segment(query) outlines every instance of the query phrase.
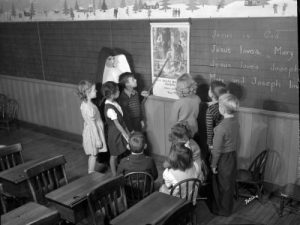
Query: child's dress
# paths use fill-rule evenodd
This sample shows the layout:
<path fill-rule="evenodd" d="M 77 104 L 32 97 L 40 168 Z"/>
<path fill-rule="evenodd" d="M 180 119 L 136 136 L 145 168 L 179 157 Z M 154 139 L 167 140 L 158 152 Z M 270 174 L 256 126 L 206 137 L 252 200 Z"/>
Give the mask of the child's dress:
<path fill-rule="evenodd" d="M 109 151 L 112 156 L 118 156 L 126 151 L 126 148 L 127 142 L 121 133 L 117 128 L 113 120 L 117 119 L 124 130 L 126 127 L 125 123 L 123 119 L 123 114 L 122 110 L 120 106 L 117 102 L 112 102 L 106 99 L 105 104 L 105 109 L 104 107 L 105 116 L 108 127 L 108 143 Z"/>
<path fill-rule="evenodd" d="M 83 137 L 83 146 L 84 150 L 87 155 L 97 155 L 97 153 L 102 152 L 107 152 L 107 148 L 105 140 L 104 131 L 104 127 L 103 122 L 100 116 L 98 109 L 94 104 L 86 102 L 83 101 L 80 107 L 82 116 L 84 120 Z M 97 148 L 98 146 L 102 146 L 101 148 Z"/>

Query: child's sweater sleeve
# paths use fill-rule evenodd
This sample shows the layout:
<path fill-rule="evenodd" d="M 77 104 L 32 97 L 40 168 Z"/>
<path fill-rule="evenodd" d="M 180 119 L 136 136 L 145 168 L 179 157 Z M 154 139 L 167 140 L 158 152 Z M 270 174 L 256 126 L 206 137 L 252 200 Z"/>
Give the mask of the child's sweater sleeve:
<path fill-rule="evenodd" d="M 213 116 L 209 108 L 208 109 L 206 113 L 206 121 L 207 137 L 207 143 L 210 147 L 213 143 Z"/>
<path fill-rule="evenodd" d="M 171 188 L 173 186 L 173 182 L 174 178 L 172 174 L 170 173 L 169 169 L 165 169 L 163 173 L 163 179 L 165 184 L 167 188 Z"/>
<path fill-rule="evenodd" d="M 224 130 L 217 127 L 216 129 L 215 127 L 215 132 L 213 140 L 212 160 L 211 165 L 212 168 L 216 168 L 219 160 L 220 155 L 222 152 L 224 144 L 224 140 L 225 134 Z"/>

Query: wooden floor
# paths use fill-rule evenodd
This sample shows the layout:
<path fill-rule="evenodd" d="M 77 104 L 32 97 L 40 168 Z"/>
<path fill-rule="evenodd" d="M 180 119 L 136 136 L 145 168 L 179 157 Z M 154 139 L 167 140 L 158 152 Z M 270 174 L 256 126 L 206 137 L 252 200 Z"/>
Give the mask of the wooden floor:
<path fill-rule="evenodd" d="M 36 129 L 22 128 L 21 129 L 12 131 L 9 136 L 4 131 L 0 131 L 0 145 L 6 145 L 19 142 L 22 143 L 24 151 L 23 153 L 25 161 L 31 159 L 36 159 L 46 155 L 51 156 L 62 154 L 64 155 L 67 161 L 66 170 L 69 180 L 71 181 L 87 174 L 87 158 L 84 153 L 82 148 L 81 143 L 64 139 L 63 136 L 57 137 L 44 133 L 44 130 L 41 131 Z M 293 214 L 286 210 L 283 217 L 278 217 L 279 199 L 276 197 L 272 197 L 265 200 L 263 204 L 255 200 L 246 205 L 242 198 L 235 203 L 235 213 L 229 217 L 222 217 L 213 215 L 209 210 L 205 202 L 199 202 L 197 206 L 197 220 L 199 225 L 244 224 L 288 225 L 300 225 L 300 215 Z M 163 170 L 162 166 L 162 162 L 156 159 L 160 176 L 157 181 L 161 182 L 161 175 Z M 79 223 L 83 225 L 87 223 Z"/>

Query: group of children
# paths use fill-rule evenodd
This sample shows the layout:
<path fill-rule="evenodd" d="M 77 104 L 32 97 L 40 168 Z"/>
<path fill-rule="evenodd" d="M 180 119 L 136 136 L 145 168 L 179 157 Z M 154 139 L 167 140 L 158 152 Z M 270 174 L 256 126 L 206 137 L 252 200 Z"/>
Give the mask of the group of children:
<path fill-rule="evenodd" d="M 238 109 L 239 104 L 237 98 L 227 92 L 226 85 L 219 81 L 212 81 L 208 93 L 211 100 L 208 104 L 206 115 L 206 122 L 207 144 L 210 154 L 209 160 L 205 159 L 196 138 L 199 133 L 197 120 L 199 112 L 200 98 L 196 95 L 197 84 L 189 74 L 184 74 L 177 79 L 176 92 L 180 99 L 174 102 L 170 117 L 171 129 L 169 136 L 171 147 L 167 159 L 163 164 L 165 169 L 162 175 L 164 182 L 160 188 L 161 192 L 170 193 L 171 188 L 177 183 L 188 178 L 199 178 L 203 183 L 207 180 L 211 181 L 212 201 L 212 211 L 219 215 L 227 216 L 231 214 L 233 205 L 234 186 L 236 167 L 236 155 L 238 140 L 239 126 L 235 113 Z M 110 155 L 110 166 L 113 176 L 139 171 L 150 173 L 156 180 L 158 173 L 154 160 L 144 154 L 144 150 L 147 146 L 145 137 L 142 132 L 145 125 L 142 115 L 139 93 L 135 90 L 137 83 L 134 74 L 126 72 L 120 75 L 119 84 L 112 81 L 105 82 L 102 86 L 102 93 L 105 99 L 104 114 L 106 129 L 98 110 L 91 100 L 96 97 L 95 83 L 87 81 L 80 81 L 78 88 L 78 93 L 82 101 L 80 109 L 84 119 L 83 142 L 85 153 L 89 156 L 88 165 L 88 173 L 96 170 L 97 153 L 109 151 Z M 122 157 L 118 166 L 118 160 L 128 148 L 131 152 L 130 156 Z M 142 96 L 147 96 L 148 92 L 142 92 Z"/>

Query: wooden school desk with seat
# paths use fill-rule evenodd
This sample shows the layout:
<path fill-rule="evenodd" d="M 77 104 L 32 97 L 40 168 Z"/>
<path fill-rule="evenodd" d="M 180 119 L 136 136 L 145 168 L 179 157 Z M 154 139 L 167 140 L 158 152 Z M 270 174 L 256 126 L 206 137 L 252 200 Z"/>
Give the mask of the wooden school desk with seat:
<path fill-rule="evenodd" d="M 32 196 L 29 188 L 27 182 L 26 174 L 25 174 L 24 170 L 29 168 L 33 166 L 37 163 L 43 160 L 44 159 L 38 159 L 34 160 L 31 160 L 4 171 L 0 172 L 0 181 L 3 185 L 3 189 L 7 192 L 14 196 L 21 198 L 32 198 Z"/>
<path fill-rule="evenodd" d="M 22 225 L 26 224 L 45 225 L 51 225 L 55 224 L 60 221 L 59 220 L 60 217 L 57 210 L 51 209 L 37 203 L 33 202 L 30 202 L 17 208 L 3 215 L 1 215 L 1 225 Z"/>
<path fill-rule="evenodd" d="M 108 176 L 97 172 L 94 172 L 65 185 L 58 189 L 49 193 L 45 196 L 49 203 L 55 207 L 59 212 L 62 218 L 66 220 L 75 224 L 83 219 L 87 217 L 88 213 L 87 212 L 88 207 L 87 202 L 87 194 L 92 191 L 108 178 Z"/>
<path fill-rule="evenodd" d="M 157 224 L 163 223 L 164 219 L 166 219 L 175 210 L 186 202 L 184 199 L 179 198 L 166 194 L 159 192 L 155 192 L 150 195 L 139 202 L 109 222 L 112 225 L 134 225 Z"/>

